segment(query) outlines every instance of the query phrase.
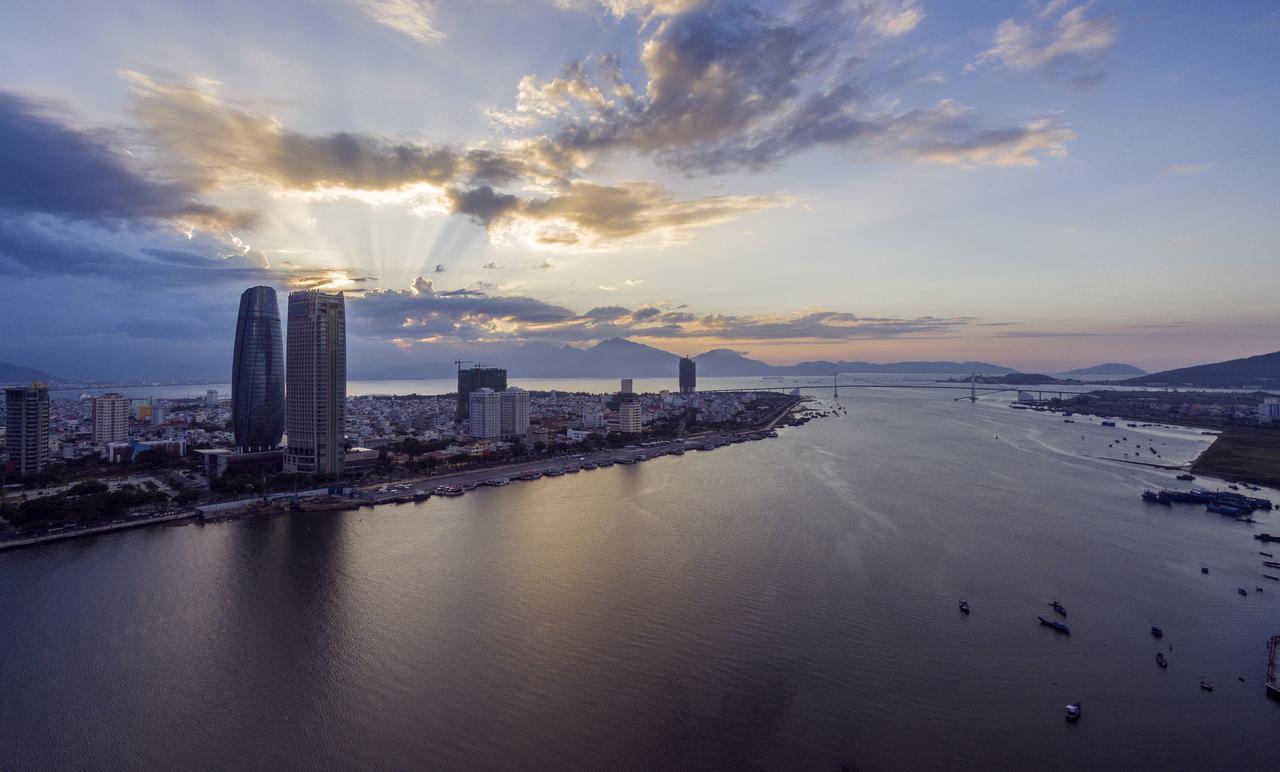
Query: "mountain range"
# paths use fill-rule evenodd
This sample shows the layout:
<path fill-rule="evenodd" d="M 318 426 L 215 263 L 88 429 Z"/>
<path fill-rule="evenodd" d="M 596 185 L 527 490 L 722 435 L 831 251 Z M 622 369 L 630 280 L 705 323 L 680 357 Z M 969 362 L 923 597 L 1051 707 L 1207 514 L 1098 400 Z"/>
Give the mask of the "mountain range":
<path fill-rule="evenodd" d="M 1280 388 L 1280 351 L 1243 358 L 1164 371 L 1125 380 L 1124 385 L 1202 388 Z"/>
<path fill-rule="evenodd" d="M 622 338 L 611 338 L 587 348 L 534 343 L 507 350 L 483 364 L 505 367 L 512 377 L 541 378 L 570 377 L 606 378 L 621 377 L 675 377 L 680 356 L 651 346 Z M 983 362 L 914 362 L 880 363 L 835 361 L 808 361 L 790 365 L 775 365 L 749 358 L 739 352 L 728 349 L 715 349 L 695 356 L 698 375 L 702 377 L 744 377 L 778 375 L 829 375 L 834 372 L 917 374 L 1002 374 L 1017 372 L 1010 368 Z M 434 362 L 369 370 L 351 376 L 360 379 L 451 378 L 457 370 L 453 362 Z"/>
<path fill-rule="evenodd" d="M 66 380 L 37 369 L 0 362 L 0 385 L 25 385 L 35 381 L 49 383 L 65 382 Z"/>
<path fill-rule="evenodd" d="M 1096 366 L 1071 370 L 1058 374 L 1069 378 L 1118 379 L 1124 379 L 1147 375 L 1147 372 L 1132 365 L 1119 363 L 1103 363 Z"/>

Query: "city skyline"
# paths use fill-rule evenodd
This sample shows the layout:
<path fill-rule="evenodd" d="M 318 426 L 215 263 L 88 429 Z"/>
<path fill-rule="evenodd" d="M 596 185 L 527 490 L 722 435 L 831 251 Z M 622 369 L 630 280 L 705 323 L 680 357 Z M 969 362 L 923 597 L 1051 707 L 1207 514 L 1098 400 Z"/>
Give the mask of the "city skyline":
<path fill-rule="evenodd" d="M 588 2 L 473 3 L 385 1 L 260 7 L 36 6 L 13 10 L 0 34 L 0 167 L 0 301 L 34 323 L 0 345 L 0 360 L 78 378 L 208 376 L 230 359 L 225 296 L 249 284 L 347 291 L 354 371 L 446 360 L 458 352 L 539 342 L 580 346 L 618 335 L 679 352 L 728 347 L 766 361 L 980 359 L 1028 370 L 1058 370 L 1120 360 L 1151 370 L 1271 351 L 1277 330 L 1265 275 L 1275 257 L 1278 96 L 1274 75 L 1280 19 L 1271 3 L 1153 9 L 1130 2 L 1005 2 L 970 9 L 906 0 L 860 3 Z"/>

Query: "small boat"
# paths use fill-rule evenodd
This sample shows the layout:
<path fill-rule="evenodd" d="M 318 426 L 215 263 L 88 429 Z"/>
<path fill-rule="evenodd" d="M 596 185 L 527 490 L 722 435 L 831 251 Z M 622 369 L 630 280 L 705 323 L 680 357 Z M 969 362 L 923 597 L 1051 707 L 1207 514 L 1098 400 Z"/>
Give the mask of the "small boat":
<path fill-rule="evenodd" d="M 1201 566 L 1201 570 L 1200 568 L 1202 574 L 1208 574 L 1209 570 L 1207 566 Z"/>
<path fill-rule="evenodd" d="M 1162 652 L 1157 652 L 1156 657 L 1156 661 L 1159 667 L 1163 668 L 1167 668 L 1168 664 L 1167 660 Z"/>
<path fill-rule="evenodd" d="M 1247 592 L 1244 588 L 1238 588 L 1238 593 L 1242 596 L 1243 596 L 1247 597 L 1248 593 Z"/>
<path fill-rule="evenodd" d="M 1213 687 L 1211 683 L 1205 678 L 1200 678 L 1200 688 L 1206 691 L 1213 691 Z"/>
<path fill-rule="evenodd" d="M 1070 628 L 1064 623 L 1054 620 L 1045 619 L 1044 617 L 1037 617 L 1040 623 L 1045 626 L 1049 626 L 1059 632 L 1070 635 Z"/>
<path fill-rule="evenodd" d="M 1056 613 L 1066 616 L 1067 614 L 1064 606 L 1060 602 L 1056 600 L 1050 604 Z"/>
<path fill-rule="evenodd" d="M 1273 553 L 1265 552 L 1260 550 L 1259 554 L 1263 556 L 1269 557 L 1274 557 Z"/>
<path fill-rule="evenodd" d="M 1162 629 L 1158 626 L 1153 625 L 1151 628 L 1151 635 L 1158 639 L 1163 637 L 1163 633 Z"/>
<path fill-rule="evenodd" d="M 1196 479 L 1194 475 L 1185 473 L 1176 476 L 1176 479 L 1184 481 L 1192 481 Z"/>
<path fill-rule="evenodd" d="M 970 613 L 970 609 L 969 605 L 966 600 L 961 600 L 957 603 L 961 612 L 967 615 Z"/>
<path fill-rule="evenodd" d="M 1065 709 L 1065 716 L 1067 721 L 1075 721 L 1080 718 L 1082 711 L 1080 703 L 1069 703 Z"/>

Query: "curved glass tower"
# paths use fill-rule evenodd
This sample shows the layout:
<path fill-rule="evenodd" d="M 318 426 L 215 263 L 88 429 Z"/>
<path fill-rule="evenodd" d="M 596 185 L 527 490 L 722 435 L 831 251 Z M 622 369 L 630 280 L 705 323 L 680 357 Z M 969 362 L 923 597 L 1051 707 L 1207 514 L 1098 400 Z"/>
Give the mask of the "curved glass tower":
<path fill-rule="evenodd" d="M 241 297 L 236 332 L 232 384 L 232 412 L 235 443 L 241 452 L 270 450 L 279 446 L 284 428 L 285 377 L 284 354 L 280 315 L 275 291 L 272 287 L 259 286 L 245 290 Z"/>

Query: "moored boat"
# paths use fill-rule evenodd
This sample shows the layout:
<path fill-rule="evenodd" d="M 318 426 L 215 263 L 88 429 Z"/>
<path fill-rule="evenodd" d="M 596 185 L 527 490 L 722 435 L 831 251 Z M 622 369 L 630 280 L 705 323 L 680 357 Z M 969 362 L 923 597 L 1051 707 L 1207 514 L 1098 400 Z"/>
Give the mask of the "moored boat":
<path fill-rule="evenodd" d="M 1151 627 L 1151 633 L 1153 637 L 1158 638 L 1163 638 L 1163 631 L 1159 626 L 1153 625 Z"/>
<path fill-rule="evenodd" d="M 1162 652 L 1157 652 L 1156 657 L 1156 661 L 1159 667 L 1163 668 L 1167 668 L 1168 664 L 1167 660 Z"/>
<path fill-rule="evenodd" d="M 967 615 L 970 613 L 970 609 L 969 605 L 966 600 L 961 600 L 957 603 L 961 612 Z"/>
<path fill-rule="evenodd" d="M 1052 628 L 1059 632 L 1070 635 L 1070 628 L 1065 623 L 1054 620 L 1050 620 L 1043 617 L 1037 617 L 1041 624 Z"/>

